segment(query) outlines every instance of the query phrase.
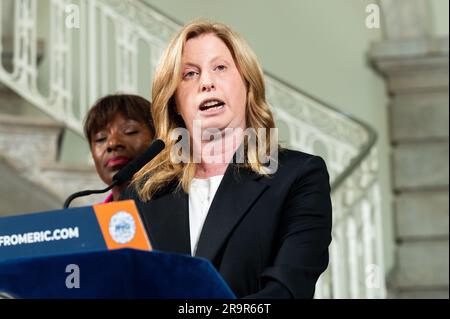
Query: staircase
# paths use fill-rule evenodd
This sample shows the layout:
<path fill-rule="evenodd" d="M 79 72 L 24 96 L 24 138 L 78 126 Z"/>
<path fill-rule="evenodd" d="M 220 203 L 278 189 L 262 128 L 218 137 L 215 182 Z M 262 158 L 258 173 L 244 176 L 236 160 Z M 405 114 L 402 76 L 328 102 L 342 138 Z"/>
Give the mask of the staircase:
<path fill-rule="evenodd" d="M 3 86 L 0 90 L 0 100 L 1 104 L 0 115 L 0 162 L 3 182 L 0 201 L 2 205 L 0 215 L 9 215 L 27 212 L 49 210 L 61 208 L 65 198 L 70 194 L 80 189 L 104 187 L 103 183 L 99 180 L 92 165 L 71 165 L 61 163 L 58 159 L 61 142 L 65 129 L 64 125 L 41 114 L 32 109 L 22 98 Z M 86 198 L 75 200 L 73 206 L 80 206 L 102 201 L 102 197 L 94 195 Z M 34 111 L 36 115 L 31 115 Z"/>
<path fill-rule="evenodd" d="M 57 207 L 64 197 L 75 190 L 101 187 L 92 167 L 75 167 L 58 161 L 62 146 L 61 136 L 70 129 L 82 135 L 82 123 L 88 107 L 99 97 L 114 92 L 136 93 L 147 97 L 153 71 L 160 55 L 167 42 L 180 26 L 154 9 L 137 0 L 26 0 L 14 1 L 12 8 L 4 4 L 12 2 L 1 0 L 0 5 L 0 38 L 11 37 L 12 49 L 7 49 L 4 43 L 0 48 L 3 63 L 0 67 L 0 81 L 6 89 L 1 93 L 0 124 L 0 166 L 16 184 L 29 184 L 27 195 L 36 193 L 43 206 Z M 375 146 L 376 135 L 371 127 L 266 73 L 265 77 L 268 101 L 272 108 L 283 145 L 293 148 L 320 155 L 326 160 L 332 184 L 333 218 L 333 241 L 330 247 L 330 265 L 317 284 L 315 298 L 384 298 L 386 294 L 378 174 L 378 158 Z M 80 29 L 66 27 L 67 5 L 74 5 L 79 11 Z M 14 17 L 10 23 L 15 23 L 14 34 L 5 36 L 1 28 L 5 23 L 5 17 Z M 23 112 L 16 109 L 21 102 L 29 106 Z M 24 211 L 37 210 L 36 206 L 22 209 Z M 5 16 L 4 9 L 15 12 Z M 6 57 L 10 57 L 10 62 L 5 62 Z"/>
<path fill-rule="evenodd" d="M 51 210 L 61 208 L 66 197 L 72 193 L 81 189 L 105 187 L 99 179 L 92 164 L 88 163 L 78 165 L 62 163 L 59 159 L 64 135 L 67 130 L 67 126 L 50 114 L 44 112 L 26 98 L 16 93 L 24 93 L 14 85 L 6 85 L 0 81 L 0 158 L 2 177 L 7 182 L 2 185 L 0 201 L 1 205 L 0 216 L 37 211 Z M 3 1 L 0 5 L 0 13 L 2 24 L 0 28 L 1 50 L 1 60 L 0 71 L 10 79 L 17 78 L 20 63 L 18 63 L 17 34 L 13 32 L 15 24 L 27 23 L 25 17 L 18 16 L 19 11 L 23 9 L 24 3 L 17 4 L 12 1 Z M 44 40 L 36 39 L 33 57 L 28 55 L 28 59 L 33 58 L 32 65 L 39 67 L 44 58 Z M 88 197 L 74 200 L 71 206 L 78 206 L 91 205 L 102 201 L 105 195 L 93 195 Z"/>

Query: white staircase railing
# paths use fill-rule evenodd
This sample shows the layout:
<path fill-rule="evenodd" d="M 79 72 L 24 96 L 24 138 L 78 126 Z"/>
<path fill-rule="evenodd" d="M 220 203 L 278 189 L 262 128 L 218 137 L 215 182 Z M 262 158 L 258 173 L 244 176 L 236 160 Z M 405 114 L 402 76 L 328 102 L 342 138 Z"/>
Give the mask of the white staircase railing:
<path fill-rule="evenodd" d="M 316 298 L 385 298 L 386 294 L 383 254 L 383 243 L 378 176 L 378 163 L 376 150 L 373 146 L 377 137 L 371 128 L 357 120 L 336 110 L 279 80 L 272 76 L 266 76 L 267 96 L 273 110 L 281 135 L 287 138 L 287 145 L 300 150 L 320 155 L 326 160 L 331 179 L 333 211 L 333 224 L 332 243 L 330 247 L 330 266 L 320 278 L 316 288 Z"/>
<path fill-rule="evenodd" d="M 129 0 L 0 0 L 0 56 L 12 55 L 12 65 L 8 67 L 0 62 L 0 81 L 40 109 L 73 130 L 81 133 L 82 123 L 88 108 L 100 96 L 116 92 L 138 93 L 149 98 L 152 73 L 158 59 L 169 38 L 179 29 L 179 25 L 141 2 Z M 332 183 L 333 217 L 333 240 L 330 250 L 330 266 L 318 281 L 315 298 L 385 298 L 381 226 L 381 219 L 377 160 L 376 151 L 373 146 L 375 139 L 371 128 L 284 83 L 272 76 L 266 74 L 268 100 L 271 105 L 286 146 L 323 156 L 327 163 Z M 38 40 L 43 40 L 45 48 L 43 61 L 38 65 Z M 13 24 L 12 32 L 3 32 L 2 25 Z M 1 43 L 13 43 L 12 47 L 6 47 Z"/>

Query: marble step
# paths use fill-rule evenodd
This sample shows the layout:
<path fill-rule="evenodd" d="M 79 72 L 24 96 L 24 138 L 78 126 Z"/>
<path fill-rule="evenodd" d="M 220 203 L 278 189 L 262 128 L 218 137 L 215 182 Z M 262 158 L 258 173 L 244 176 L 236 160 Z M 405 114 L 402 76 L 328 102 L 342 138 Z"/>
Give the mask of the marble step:
<path fill-rule="evenodd" d="M 21 165 L 26 169 L 31 171 L 38 170 L 40 165 L 44 163 L 56 161 L 58 156 L 59 145 L 65 126 L 52 120 L 9 115 L 5 114 L 0 114 L 0 153 L 12 159 L 17 163 Z"/>

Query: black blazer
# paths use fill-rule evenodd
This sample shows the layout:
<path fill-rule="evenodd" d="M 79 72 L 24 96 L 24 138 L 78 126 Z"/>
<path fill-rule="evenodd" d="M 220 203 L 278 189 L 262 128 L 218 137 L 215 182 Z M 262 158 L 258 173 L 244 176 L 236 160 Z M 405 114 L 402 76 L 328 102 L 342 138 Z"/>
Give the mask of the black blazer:
<path fill-rule="evenodd" d="M 276 173 L 268 177 L 261 176 L 233 164 L 229 165 L 213 200 L 202 230 L 197 247 L 196 256 L 205 258 L 211 261 L 238 297 L 259 298 L 312 298 L 319 275 L 328 267 L 328 247 L 331 241 L 331 209 L 329 178 L 324 161 L 319 157 L 291 150 L 282 150 L 279 154 L 279 164 Z M 122 199 L 134 199 L 142 217 L 153 248 L 157 250 L 186 254 L 190 254 L 188 195 L 181 190 L 176 190 L 175 185 L 171 185 L 148 202 L 141 202 L 135 192 L 129 188 L 122 195 Z"/>

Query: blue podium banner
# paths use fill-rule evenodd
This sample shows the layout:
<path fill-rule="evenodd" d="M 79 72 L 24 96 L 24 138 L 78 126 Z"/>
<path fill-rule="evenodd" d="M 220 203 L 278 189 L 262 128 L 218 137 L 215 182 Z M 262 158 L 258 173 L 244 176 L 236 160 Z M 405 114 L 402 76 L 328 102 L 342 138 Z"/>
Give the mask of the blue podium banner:
<path fill-rule="evenodd" d="M 133 201 L 122 201 L 96 205 L 89 207 L 74 208 L 0 218 L 0 261 L 20 257 L 42 256 L 69 253 L 117 249 L 129 247 L 145 250 L 152 250 L 138 213 Z"/>
<path fill-rule="evenodd" d="M 235 296 L 219 273 L 208 260 L 184 255 L 153 251 L 134 202 L 128 200 L 92 206 L 0 218 L 0 297 L 7 296 L 14 298 L 152 298 L 235 298 Z"/>

